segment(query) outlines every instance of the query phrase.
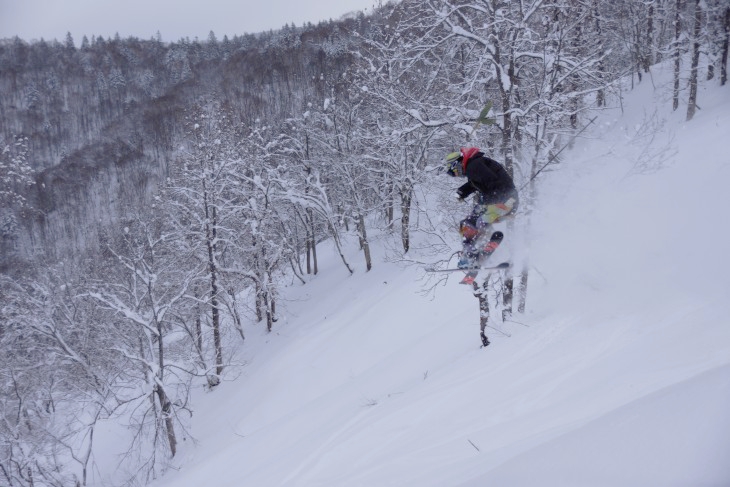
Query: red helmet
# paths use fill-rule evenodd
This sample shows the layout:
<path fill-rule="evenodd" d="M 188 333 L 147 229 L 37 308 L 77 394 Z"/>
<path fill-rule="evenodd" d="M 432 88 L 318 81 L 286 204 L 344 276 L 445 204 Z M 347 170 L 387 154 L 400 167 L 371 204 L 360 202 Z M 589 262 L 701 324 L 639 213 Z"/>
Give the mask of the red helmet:
<path fill-rule="evenodd" d="M 481 151 L 475 147 L 469 147 L 467 148 L 462 148 L 457 152 L 452 152 L 446 155 L 446 172 L 451 176 L 464 176 L 467 163 L 474 156 Z"/>

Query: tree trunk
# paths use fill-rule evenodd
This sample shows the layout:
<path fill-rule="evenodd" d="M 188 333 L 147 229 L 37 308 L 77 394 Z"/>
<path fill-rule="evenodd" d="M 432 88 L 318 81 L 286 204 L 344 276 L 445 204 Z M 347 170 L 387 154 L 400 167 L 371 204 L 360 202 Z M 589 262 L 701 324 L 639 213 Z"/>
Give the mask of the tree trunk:
<path fill-rule="evenodd" d="M 214 255 L 215 245 L 210 238 L 207 242 L 209 262 L 210 281 L 211 289 L 210 291 L 211 301 L 212 323 L 216 361 L 216 374 L 219 375 L 223 372 L 223 363 L 222 348 L 220 328 L 220 313 L 218 299 L 217 269 L 215 264 Z"/>
<path fill-rule="evenodd" d="M 157 384 L 155 388 L 165 425 L 167 438 L 171 453 L 171 456 L 174 457 L 176 453 L 176 437 L 174 429 L 174 422 L 171 413 L 172 406 L 163 388 L 160 384 Z"/>
<path fill-rule="evenodd" d="M 401 218 L 401 233 L 402 245 L 405 253 L 409 252 L 410 241 L 409 237 L 410 231 L 410 215 L 412 199 L 412 189 L 410 188 L 404 188 L 401 197 L 401 209 L 402 213 Z"/>
<path fill-rule="evenodd" d="M 541 147 L 541 141 L 546 137 L 547 127 L 546 118 L 542 123 L 542 137 L 540 134 L 541 129 L 539 119 L 534 133 L 536 142 L 535 151 L 531 164 L 530 179 L 529 179 L 527 195 L 524 202 L 524 222 L 523 227 L 529 231 L 532 204 L 535 199 L 536 191 L 535 179 L 539 171 L 538 166 Z M 518 293 L 518 313 L 524 313 L 526 308 L 527 289 L 529 274 L 529 269 L 525 263 L 520 276 L 520 283 Z"/>
<path fill-rule="evenodd" d="M 393 187 L 391 183 L 386 183 L 386 208 L 385 213 L 386 215 L 387 227 L 392 230 L 394 219 L 394 206 L 393 191 Z"/>
<path fill-rule="evenodd" d="M 195 311 L 195 343 L 198 350 L 198 353 L 203 363 L 205 362 L 203 359 L 203 339 L 201 314 L 199 306 L 196 304 L 194 309 Z"/>
<path fill-rule="evenodd" d="M 504 114 L 503 117 L 503 125 L 502 148 L 505 159 L 505 168 L 510 177 L 514 177 L 513 141 L 513 122 L 511 114 L 511 106 L 512 88 L 506 90 L 500 82 L 500 89 Z M 514 64 L 512 59 L 508 71 L 510 81 L 514 83 L 513 76 L 513 70 Z M 508 276 L 505 286 L 511 290 L 513 285 L 511 276 Z M 511 312 L 511 298 L 510 300 L 510 314 Z"/>
<path fill-rule="evenodd" d="M 316 240 L 313 211 L 310 207 L 305 210 L 305 226 L 307 254 L 307 274 L 312 274 L 316 275 L 318 271 L 316 249 Z M 307 165 L 305 169 L 306 175 L 306 179 L 305 194 L 309 194 L 310 190 L 310 180 L 312 172 L 311 166 Z M 309 161 L 310 157 L 310 152 L 309 137 L 308 134 L 305 138 L 306 149 L 305 154 L 306 160 Z M 311 253 L 311 263 L 310 260 L 310 251 Z"/>
<path fill-rule="evenodd" d="M 318 263 L 316 245 L 315 221 L 312 209 L 308 209 L 309 214 L 309 218 L 310 230 L 309 228 L 310 236 L 310 243 L 312 255 L 313 270 L 313 274 L 316 275 L 318 274 Z"/>
<path fill-rule="evenodd" d="M 261 322 L 263 319 L 263 305 L 262 296 L 263 292 L 262 287 L 258 281 L 256 281 L 255 286 L 255 300 L 256 318 L 257 322 Z"/>
<path fill-rule="evenodd" d="M 728 61 L 728 56 L 730 48 L 730 7 L 727 7 L 724 14 L 723 31 L 724 29 L 724 37 L 722 45 L 721 62 L 721 87 L 726 84 L 728 76 L 728 71 L 727 67 Z"/>
<path fill-rule="evenodd" d="M 643 58 L 644 57 L 642 44 L 643 40 L 641 34 L 640 26 L 637 24 L 634 28 L 634 56 L 636 63 L 635 67 L 638 80 L 640 84 L 642 80 L 642 76 Z M 633 83 L 633 77 L 632 80 L 632 89 L 634 88 Z"/>
<path fill-rule="evenodd" d="M 340 239 L 337 230 L 334 225 L 331 223 L 328 225 L 332 235 L 332 238 L 341 260 L 347 269 L 350 274 L 353 274 L 353 270 L 349 265 L 343 252 Z"/>
<path fill-rule="evenodd" d="M 238 311 L 235 293 L 234 289 L 228 289 L 228 294 L 231 300 L 230 302 L 231 306 L 231 315 L 234 321 L 235 326 L 242 340 L 245 341 L 245 337 L 242 320 Z"/>
<path fill-rule="evenodd" d="M 486 288 L 489 277 L 488 277 L 483 281 L 483 285 L 480 287 L 475 280 L 473 284 L 474 296 L 478 298 L 479 306 L 480 328 L 480 336 L 483 346 L 487 346 L 489 342 L 485 332 L 487 325 L 488 327 L 489 313 L 489 309 L 488 294 L 485 288 Z"/>
<path fill-rule="evenodd" d="M 359 213 L 358 218 L 358 227 L 361 246 L 364 254 L 366 265 L 366 272 L 372 269 L 372 263 L 370 250 L 365 224 L 365 220 L 363 215 Z"/>
<path fill-rule="evenodd" d="M 503 118 L 502 143 L 502 151 L 504 155 L 504 161 L 505 167 L 511 176 L 513 173 L 513 152 L 512 148 L 513 134 L 510 93 L 506 91 L 500 86 L 502 102 Z"/>
<path fill-rule="evenodd" d="M 164 358 L 164 352 L 163 331 L 162 324 L 156 320 L 158 352 L 158 370 L 155 375 L 156 383 L 155 388 L 165 425 L 167 437 L 172 457 L 176 455 L 176 439 L 173 420 L 171 414 L 171 404 L 163 388 Z"/>
<path fill-rule="evenodd" d="M 520 286 L 518 295 L 519 297 L 518 308 L 518 312 L 522 314 L 525 312 L 526 306 L 527 289 L 528 281 L 528 271 L 527 267 L 524 267 L 521 274 L 520 281 Z"/>
<path fill-rule="evenodd" d="M 208 254 L 208 264 L 210 276 L 210 287 L 212 322 L 216 360 L 216 375 L 222 374 L 223 369 L 223 359 L 220 328 L 220 314 L 218 300 L 217 265 L 216 267 L 215 255 L 217 251 L 215 241 L 217 234 L 217 214 L 215 206 L 211 206 L 209 200 L 209 195 L 205 181 L 203 180 L 202 188 L 203 190 L 203 202 L 206 221 L 205 227 L 206 235 L 206 243 Z"/>
<path fill-rule="evenodd" d="M 654 2 L 649 4 L 647 17 L 647 34 L 646 39 L 645 68 L 645 72 L 649 72 L 649 68 L 654 62 L 654 27 L 655 7 Z"/>
<path fill-rule="evenodd" d="M 277 322 L 276 313 L 276 302 L 275 293 L 273 292 L 274 288 L 272 275 L 270 269 L 267 273 L 266 288 L 267 305 L 266 309 L 267 313 L 267 327 L 268 331 L 272 331 L 273 327 L 273 323 Z"/>
<path fill-rule="evenodd" d="M 170 447 L 171 457 L 174 457 L 176 453 L 176 435 L 174 429 L 174 425 L 172 417 L 169 415 L 170 405 L 168 401 L 167 406 L 167 411 L 163 411 L 163 414 L 165 414 L 165 421 L 168 443 Z"/>
<path fill-rule="evenodd" d="M 698 69 L 700 50 L 700 40 L 701 26 L 702 10 L 700 0 L 695 0 L 693 39 L 693 44 L 690 79 L 690 88 L 686 121 L 690 121 L 693 117 L 697 108 L 696 102 L 698 86 Z"/>
<path fill-rule="evenodd" d="M 272 314 L 271 309 L 270 297 L 267 289 L 264 289 L 261 294 L 261 300 L 263 311 L 266 317 L 267 332 L 271 332 L 273 327 L 273 318 Z"/>
<path fill-rule="evenodd" d="M 597 75 L 601 83 L 605 78 L 605 68 L 603 60 L 603 57 L 605 53 L 603 36 L 602 35 L 602 28 L 599 5 L 600 5 L 599 0 L 594 0 L 593 7 L 593 18 L 594 16 L 596 34 L 600 46 L 598 51 L 599 57 L 597 68 Z M 599 108 L 605 105 L 605 91 L 601 88 L 596 94 L 596 104 Z"/>
<path fill-rule="evenodd" d="M 572 74 L 570 77 L 570 89 L 572 93 L 570 99 L 570 124 L 574 134 L 578 127 L 578 115 L 581 103 L 581 96 L 576 94 L 580 89 L 580 77 L 576 74 Z M 583 37 L 583 23 L 581 20 L 575 27 L 571 43 L 573 53 L 578 53 L 581 49 L 584 42 Z M 576 15 L 579 19 L 583 17 L 583 9 L 580 3 L 575 7 Z"/>
<path fill-rule="evenodd" d="M 677 110 L 679 106 L 680 67 L 681 48 L 680 44 L 681 32 L 681 16 L 682 0 L 676 0 L 675 25 L 674 54 L 674 76 L 673 99 L 673 110 Z"/>
<path fill-rule="evenodd" d="M 304 209 L 304 214 L 302 218 L 305 230 L 306 267 L 306 274 L 317 274 L 317 266 L 316 243 L 314 224 L 314 216 L 311 208 Z M 308 194 L 308 189 L 306 191 Z"/>
<path fill-rule="evenodd" d="M 502 291 L 503 295 L 503 299 L 502 320 L 506 321 L 511 318 L 512 314 L 512 310 L 514 281 L 513 277 L 509 271 L 507 271 L 507 274 Z"/>
<path fill-rule="evenodd" d="M 306 261 L 306 274 L 312 274 L 311 259 L 312 246 L 307 223 L 305 223 L 306 230 L 305 234 L 305 239 Z"/>

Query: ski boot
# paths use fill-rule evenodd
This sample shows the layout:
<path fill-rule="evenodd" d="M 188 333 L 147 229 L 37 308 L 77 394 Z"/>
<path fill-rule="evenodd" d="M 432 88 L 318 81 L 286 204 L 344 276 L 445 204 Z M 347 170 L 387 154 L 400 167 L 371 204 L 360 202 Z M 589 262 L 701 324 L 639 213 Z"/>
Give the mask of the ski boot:
<path fill-rule="evenodd" d="M 457 267 L 464 269 L 479 267 L 484 253 L 480 250 L 482 237 L 485 234 L 483 225 L 478 225 L 476 217 L 470 216 L 460 222 L 460 227 L 459 231 L 462 237 L 462 244 L 463 248 L 460 254 L 460 258 Z"/>

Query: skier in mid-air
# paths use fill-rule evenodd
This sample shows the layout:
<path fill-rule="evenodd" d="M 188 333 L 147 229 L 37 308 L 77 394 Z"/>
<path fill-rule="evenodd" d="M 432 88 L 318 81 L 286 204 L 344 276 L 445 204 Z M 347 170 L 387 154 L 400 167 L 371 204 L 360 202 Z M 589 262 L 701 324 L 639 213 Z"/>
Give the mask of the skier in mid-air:
<path fill-rule="evenodd" d="M 469 215 L 460 222 L 459 231 L 462 237 L 463 248 L 461 252 L 458 267 L 465 269 L 478 267 L 486 256 L 492 251 L 484 240 L 491 225 L 515 213 L 518 209 L 519 199 L 513 180 L 501 164 L 487 156 L 476 147 L 468 147 L 446 155 L 446 173 L 454 177 L 466 177 L 467 181 L 455 191 L 459 201 L 463 201 L 473 193 L 477 193 L 475 204 Z"/>

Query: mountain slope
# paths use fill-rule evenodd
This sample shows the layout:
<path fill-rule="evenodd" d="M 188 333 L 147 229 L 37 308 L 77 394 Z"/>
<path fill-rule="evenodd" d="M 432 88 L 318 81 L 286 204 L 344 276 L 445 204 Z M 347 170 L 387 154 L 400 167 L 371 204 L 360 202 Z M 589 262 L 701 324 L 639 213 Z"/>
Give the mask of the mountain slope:
<path fill-rule="evenodd" d="M 669 109 L 647 82 L 624 99 L 625 113 L 607 111 L 598 120 L 591 139 L 578 141 L 558 170 L 545 175 L 529 238 L 531 275 L 528 311 L 517 323 L 494 324 L 503 332 L 489 331 L 492 346 L 479 350 L 477 303 L 467 288 L 452 279 L 432 297 L 421 296 L 423 270 L 384 262 L 381 248 L 373 271 L 348 276 L 333 254 L 311 283 L 288 287 L 276 332 L 267 335 L 260 327 L 250 327 L 237 379 L 197 398 L 192 430 L 198 445 L 183 447 L 172 470 L 156 486 L 330 486 L 637 485 L 728 485 L 730 476 L 730 325 L 730 259 L 726 257 L 729 165 L 722 145 L 730 130 L 730 90 L 706 86 L 699 96 L 704 108 L 690 124 Z M 360 260 L 351 247 L 352 262 Z"/>

